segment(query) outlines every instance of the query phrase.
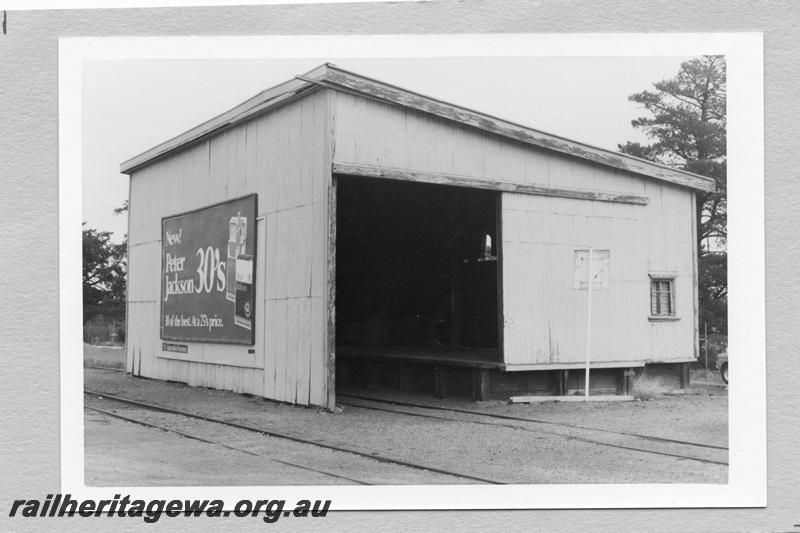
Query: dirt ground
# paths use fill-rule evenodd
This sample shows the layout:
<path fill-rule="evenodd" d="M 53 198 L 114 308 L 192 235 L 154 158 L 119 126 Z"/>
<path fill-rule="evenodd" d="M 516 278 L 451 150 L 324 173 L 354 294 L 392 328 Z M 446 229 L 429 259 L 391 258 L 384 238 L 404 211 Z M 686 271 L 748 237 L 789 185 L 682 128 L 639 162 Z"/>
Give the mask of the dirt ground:
<path fill-rule="evenodd" d="M 84 366 L 103 366 L 122 369 L 125 369 L 125 360 L 126 354 L 124 346 L 95 346 L 88 344 L 84 344 Z"/>
<path fill-rule="evenodd" d="M 132 377 L 122 372 L 85 369 L 85 387 L 101 393 L 118 395 L 286 434 L 371 455 L 382 456 L 502 483 L 726 483 L 728 466 L 625 449 L 631 439 L 618 434 L 600 438 L 613 446 L 585 442 L 585 437 L 598 438 L 596 434 L 561 426 L 543 424 L 514 427 L 480 424 L 452 413 L 427 411 L 453 420 L 381 412 L 348 405 L 336 414 L 319 409 L 292 406 L 227 392 Z M 108 485 L 165 484 L 251 485 L 347 483 L 336 475 L 374 484 L 465 482 L 428 470 L 410 469 L 296 442 L 234 431 L 228 427 L 134 411 L 131 417 L 185 430 L 186 434 L 201 435 L 209 444 L 86 411 L 86 483 Z M 402 395 L 386 391 L 341 391 L 403 401 L 449 407 L 704 443 L 719 446 L 727 446 L 727 390 L 711 382 L 691 387 L 681 395 L 661 395 L 649 401 L 609 403 L 543 403 L 524 405 Z M 86 350 L 87 365 L 123 366 L 124 351 L 92 348 Z M 125 414 L 126 408 L 109 400 L 86 397 L 85 404 Z M 270 460 L 276 459 L 334 474 L 327 476 Z M 255 451 L 259 458 L 231 449 L 225 445 Z M 210 472 L 202 458 L 213 458 L 214 472 Z M 716 457 L 726 461 L 726 451 L 713 451 Z"/>
<path fill-rule="evenodd" d="M 175 486 L 280 485 L 379 484 L 389 478 L 400 484 L 454 484 L 465 483 L 464 479 L 414 469 L 282 439 L 266 437 L 247 431 L 166 413 L 155 413 L 87 398 L 87 405 L 105 410 L 114 409 L 118 414 L 193 436 L 197 439 L 189 439 L 179 434 L 142 426 L 87 409 L 85 436 L 92 444 L 88 446 L 85 460 L 86 484 L 90 486 L 114 486 L 122 484 L 133 486 Z"/>

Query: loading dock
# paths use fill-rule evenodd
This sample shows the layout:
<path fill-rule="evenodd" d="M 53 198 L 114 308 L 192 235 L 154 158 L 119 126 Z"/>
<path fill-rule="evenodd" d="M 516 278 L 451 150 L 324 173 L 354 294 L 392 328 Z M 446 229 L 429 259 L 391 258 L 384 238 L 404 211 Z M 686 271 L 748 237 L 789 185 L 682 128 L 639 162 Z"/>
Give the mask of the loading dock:
<path fill-rule="evenodd" d="M 594 293 L 591 388 L 596 392 L 624 391 L 631 368 L 663 369 L 677 380 L 697 355 L 697 292 L 695 191 L 713 189 L 713 180 L 558 137 L 379 82 L 327 64 L 262 93 L 223 114 L 122 164 L 122 171 L 131 175 L 127 370 L 133 374 L 243 392 L 286 402 L 334 407 L 337 384 L 393 387 L 483 398 L 525 394 L 569 394 L 581 388 L 586 354 L 586 289 Z M 241 227 L 242 209 L 215 217 L 227 225 L 218 242 L 202 241 L 187 225 L 185 238 L 196 238 L 206 269 L 216 267 L 217 278 L 206 277 L 202 287 L 220 291 L 219 304 L 199 302 L 191 292 L 169 303 L 183 333 L 162 334 L 167 280 L 183 287 L 199 267 L 192 249 L 169 259 L 189 266 L 165 279 L 166 235 L 164 222 L 188 212 L 204 213 L 253 194 L 257 208 L 247 221 L 247 234 L 258 241 L 218 262 L 217 251 L 235 250 L 235 227 Z M 234 336 L 237 342 L 191 333 L 196 308 L 226 328 L 251 322 L 252 336 Z M 587 269 L 586 251 L 597 250 L 597 261 Z M 228 264 L 235 265 L 238 275 L 225 276 Z M 253 298 L 250 307 L 236 298 Z"/>

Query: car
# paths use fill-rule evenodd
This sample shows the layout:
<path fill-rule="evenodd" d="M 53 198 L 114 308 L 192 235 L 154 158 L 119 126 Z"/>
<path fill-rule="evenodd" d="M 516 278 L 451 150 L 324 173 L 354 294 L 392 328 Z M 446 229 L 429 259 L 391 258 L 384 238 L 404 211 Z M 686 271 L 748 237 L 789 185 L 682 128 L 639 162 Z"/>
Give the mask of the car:
<path fill-rule="evenodd" d="M 728 382 L 728 358 L 727 349 L 718 355 L 716 365 L 722 379 L 727 385 Z"/>

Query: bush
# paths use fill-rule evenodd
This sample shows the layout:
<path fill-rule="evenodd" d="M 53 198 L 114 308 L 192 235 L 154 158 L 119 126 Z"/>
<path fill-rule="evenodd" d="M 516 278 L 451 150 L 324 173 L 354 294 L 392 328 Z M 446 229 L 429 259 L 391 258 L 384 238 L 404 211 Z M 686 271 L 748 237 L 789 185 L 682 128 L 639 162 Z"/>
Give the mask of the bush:
<path fill-rule="evenodd" d="M 108 316 L 101 314 L 97 314 L 83 326 L 83 340 L 87 343 L 97 345 L 113 345 L 124 344 L 125 340 L 125 320 L 115 316 Z"/>
<path fill-rule="evenodd" d="M 665 393 L 670 389 L 659 376 L 649 376 L 643 373 L 639 373 L 634 377 L 632 391 L 631 393 L 636 399 L 647 400 L 655 398 Z"/>

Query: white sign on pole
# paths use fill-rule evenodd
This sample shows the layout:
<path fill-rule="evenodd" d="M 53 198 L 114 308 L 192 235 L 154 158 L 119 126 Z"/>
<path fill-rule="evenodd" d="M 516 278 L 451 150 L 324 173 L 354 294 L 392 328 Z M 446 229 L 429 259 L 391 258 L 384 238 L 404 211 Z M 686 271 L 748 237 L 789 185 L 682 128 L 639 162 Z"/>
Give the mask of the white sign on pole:
<path fill-rule="evenodd" d="M 609 281 L 610 250 L 601 250 L 591 249 L 592 256 L 591 275 L 590 277 L 589 258 L 590 250 L 575 250 L 574 255 L 574 280 L 573 289 L 584 290 L 589 289 L 590 278 L 591 276 L 591 286 L 592 290 L 607 290 Z"/>
<path fill-rule="evenodd" d="M 587 250 L 575 250 L 574 257 L 574 289 L 587 289 L 587 325 L 585 379 L 584 396 L 585 401 L 589 401 L 590 366 L 591 360 L 591 337 L 592 315 L 592 292 L 595 290 L 608 288 L 608 274 L 610 262 L 610 250 L 595 250 L 591 248 Z"/>

